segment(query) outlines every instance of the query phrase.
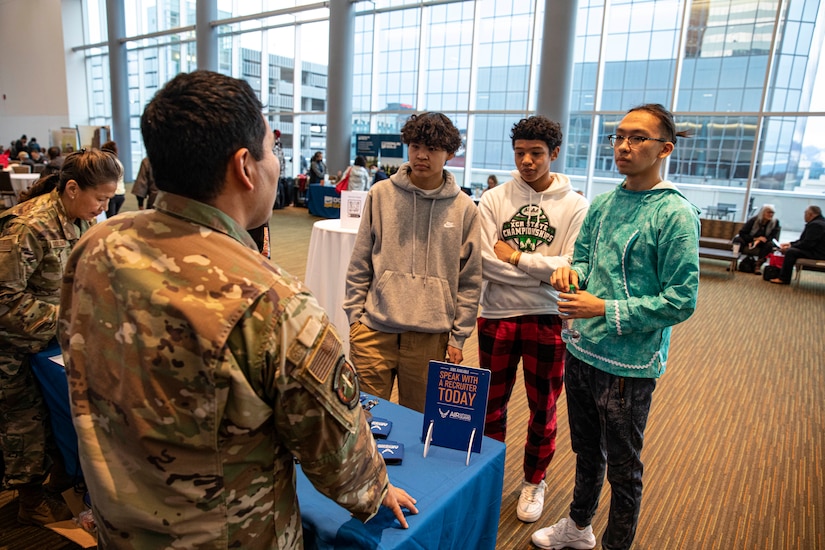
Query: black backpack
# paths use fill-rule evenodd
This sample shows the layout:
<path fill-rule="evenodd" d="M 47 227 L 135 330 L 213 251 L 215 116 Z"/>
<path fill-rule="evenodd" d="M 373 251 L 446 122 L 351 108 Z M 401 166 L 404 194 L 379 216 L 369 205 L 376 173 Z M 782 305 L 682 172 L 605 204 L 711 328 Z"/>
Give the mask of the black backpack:
<path fill-rule="evenodd" d="M 762 277 L 766 281 L 773 279 L 779 278 L 780 274 L 780 268 L 775 266 L 767 265 L 763 269 Z"/>
<path fill-rule="evenodd" d="M 740 262 L 738 268 L 739 271 L 751 274 L 755 272 L 757 265 L 754 256 L 745 256 Z"/>

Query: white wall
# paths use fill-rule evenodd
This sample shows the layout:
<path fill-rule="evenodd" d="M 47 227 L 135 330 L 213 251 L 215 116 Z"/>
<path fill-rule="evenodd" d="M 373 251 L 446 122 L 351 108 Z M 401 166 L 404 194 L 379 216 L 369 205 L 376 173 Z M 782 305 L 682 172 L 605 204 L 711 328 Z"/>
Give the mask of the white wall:
<path fill-rule="evenodd" d="M 80 81 L 85 88 L 85 72 L 82 54 L 68 52 L 64 39 L 63 11 L 74 14 L 70 31 L 78 43 L 82 33 L 79 0 L 0 0 L 0 143 L 6 148 L 23 134 L 37 139 L 41 146 L 49 146 L 51 130 L 82 123 L 88 118 L 84 108 L 74 105 L 75 117 L 70 116 L 70 104 L 67 79 L 67 67 L 71 67 L 73 81 Z M 74 99 L 85 103 L 85 93 Z"/>

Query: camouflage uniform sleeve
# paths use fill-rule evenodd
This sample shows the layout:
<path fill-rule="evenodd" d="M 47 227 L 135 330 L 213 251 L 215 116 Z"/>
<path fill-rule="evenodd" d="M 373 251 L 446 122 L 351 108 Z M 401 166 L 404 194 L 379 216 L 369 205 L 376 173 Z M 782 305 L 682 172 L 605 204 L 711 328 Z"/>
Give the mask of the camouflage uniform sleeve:
<path fill-rule="evenodd" d="M 28 339 L 37 339 L 46 342 L 54 336 L 56 327 L 57 305 L 45 301 L 34 295 L 29 287 L 29 280 L 41 264 L 44 256 L 44 251 L 37 237 L 28 226 L 21 224 L 9 224 L 0 239 L 0 325 L 8 332 L 24 336 Z M 56 273 L 57 285 L 62 273 Z"/>
<path fill-rule="evenodd" d="M 388 478 L 383 460 L 377 449 L 360 403 L 360 391 L 356 372 L 344 356 L 341 342 L 323 310 L 311 294 L 297 293 L 281 299 L 276 288 L 262 298 L 252 317 L 265 320 L 266 325 L 257 336 L 268 335 L 258 348 L 260 357 L 252 359 L 249 364 L 259 366 L 259 370 L 246 373 L 252 384 L 273 407 L 275 427 L 283 443 L 300 460 L 302 469 L 308 478 L 319 491 L 350 511 L 358 519 L 365 521 L 377 513 L 388 487 Z"/>

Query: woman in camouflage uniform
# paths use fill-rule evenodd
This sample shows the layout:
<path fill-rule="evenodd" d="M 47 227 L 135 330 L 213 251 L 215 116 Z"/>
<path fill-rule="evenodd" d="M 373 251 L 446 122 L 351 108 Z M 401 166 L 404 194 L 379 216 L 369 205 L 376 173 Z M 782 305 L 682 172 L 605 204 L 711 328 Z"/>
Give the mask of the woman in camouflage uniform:
<path fill-rule="evenodd" d="M 62 170 L 44 177 L 34 185 L 23 202 L 0 214 L 0 450 L 5 463 L 5 483 L 20 494 L 18 521 L 27 524 L 43 524 L 72 518 L 64 503 L 45 497 L 42 484 L 49 470 L 49 459 L 47 455 L 48 415 L 29 363 L 29 355 L 43 350 L 56 335 L 57 314 L 63 271 L 73 246 L 100 213 L 106 210 L 109 199 L 113 197 L 122 171 L 113 153 L 97 150 L 81 150 L 66 157 Z"/>

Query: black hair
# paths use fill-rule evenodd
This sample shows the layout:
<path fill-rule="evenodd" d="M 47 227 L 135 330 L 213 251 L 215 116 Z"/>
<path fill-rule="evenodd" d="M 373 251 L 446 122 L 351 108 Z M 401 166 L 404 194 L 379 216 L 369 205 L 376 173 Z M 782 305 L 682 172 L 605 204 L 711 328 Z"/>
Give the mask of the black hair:
<path fill-rule="evenodd" d="M 663 133 L 662 137 L 675 145 L 678 137 L 688 138 L 692 135 L 689 131 L 677 131 L 673 115 L 670 111 L 660 104 L 651 104 L 640 105 L 632 108 L 627 112 L 643 111 L 648 113 L 659 119 L 660 123 L 660 127 Z"/>
<path fill-rule="evenodd" d="M 822 211 L 820 207 L 816 205 L 809 205 L 808 208 L 813 212 L 816 217 L 818 217 L 822 215 Z"/>
<path fill-rule="evenodd" d="M 361 157 L 360 155 L 355 158 L 354 163 L 355 165 L 363 167 L 366 167 L 366 160 L 362 155 Z"/>
<path fill-rule="evenodd" d="M 245 81 L 210 71 L 199 70 L 191 73 L 178 74 L 156 93 L 145 109 L 141 119 L 141 131 L 157 188 L 207 203 L 219 195 L 225 179 L 228 162 L 239 149 L 246 148 L 255 160 L 261 160 L 264 155 L 263 142 L 267 133 L 260 102 L 249 84 Z M 181 151 L 197 151 L 199 154 L 181 154 Z"/>
<path fill-rule="evenodd" d="M 59 147 L 53 146 L 48 148 L 47 153 L 50 159 L 53 159 L 59 157 L 61 153 Z"/>
<path fill-rule="evenodd" d="M 461 134 L 449 118 L 442 113 L 432 112 L 426 112 L 417 115 L 413 113 L 401 129 L 402 142 L 406 144 L 417 143 L 445 151 L 450 154 L 456 153 L 462 144 Z"/>
<path fill-rule="evenodd" d="M 34 183 L 24 197 L 21 193 L 21 202 L 49 192 L 56 188 L 60 194 L 64 193 L 67 183 L 71 180 L 76 181 L 81 190 L 98 187 L 99 185 L 112 182 L 116 183 L 122 175 L 121 166 L 112 152 L 95 149 L 82 149 L 67 156 L 59 172 L 52 172 L 42 177 Z"/>
<path fill-rule="evenodd" d="M 537 140 L 544 141 L 551 152 L 561 145 L 563 136 L 560 124 L 540 115 L 537 115 L 522 119 L 512 126 L 510 135 L 514 149 L 516 140 Z"/>

